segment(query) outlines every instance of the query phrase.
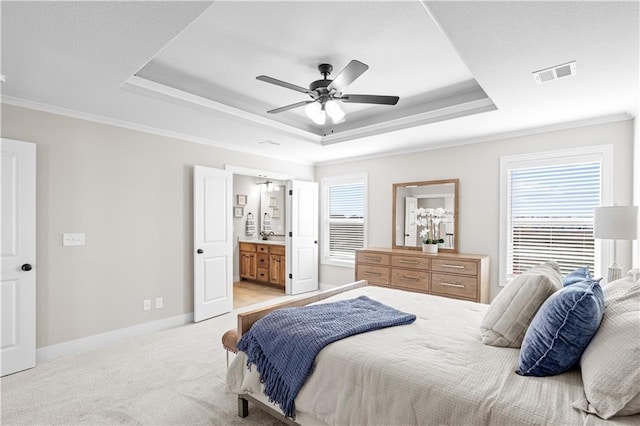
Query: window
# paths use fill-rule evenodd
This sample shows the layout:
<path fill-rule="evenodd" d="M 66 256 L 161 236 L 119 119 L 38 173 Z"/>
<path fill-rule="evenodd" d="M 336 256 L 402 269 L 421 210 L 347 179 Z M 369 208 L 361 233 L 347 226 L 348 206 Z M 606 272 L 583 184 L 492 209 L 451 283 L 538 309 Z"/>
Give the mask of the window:
<path fill-rule="evenodd" d="M 610 204 L 610 180 L 611 145 L 588 148 L 506 157 L 501 158 L 500 284 L 504 285 L 511 279 L 537 264 L 550 260 L 557 262 L 563 275 L 579 267 L 588 265 L 593 274 L 599 276 L 602 269 L 599 242 L 593 238 L 593 207 Z"/>
<path fill-rule="evenodd" d="M 355 262 L 355 250 L 364 248 L 366 244 L 366 203 L 367 197 L 366 174 L 322 178 L 321 182 L 322 192 L 322 263 L 340 266 L 353 266 Z"/>

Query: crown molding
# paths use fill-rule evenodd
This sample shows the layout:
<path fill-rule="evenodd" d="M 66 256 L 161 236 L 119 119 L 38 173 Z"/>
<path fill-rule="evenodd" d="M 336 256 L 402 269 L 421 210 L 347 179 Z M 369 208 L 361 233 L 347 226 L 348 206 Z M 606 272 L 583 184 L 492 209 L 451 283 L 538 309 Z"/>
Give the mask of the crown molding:
<path fill-rule="evenodd" d="M 127 129 L 183 141 L 210 146 L 231 151 L 261 156 L 262 157 L 283 160 L 293 163 L 302 165 L 313 166 L 313 162 L 297 160 L 285 155 L 274 155 L 256 154 L 255 150 L 248 147 L 240 147 L 212 139 L 198 137 L 191 135 L 166 130 L 148 126 L 88 113 L 66 108 L 8 96 L 0 96 L 0 103 L 44 112 L 63 116 Z"/>
<path fill-rule="evenodd" d="M 137 76 L 132 76 L 125 81 L 120 87 L 125 90 L 175 104 L 203 110 L 208 112 L 212 111 L 224 115 L 247 120 L 259 125 L 272 128 L 289 134 L 299 138 L 303 138 L 313 143 L 320 144 L 321 137 L 310 132 L 299 129 L 295 127 L 229 106 L 213 100 L 147 79 Z"/>
<path fill-rule="evenodd" d="M 595 125 L 611 123 L 631 120 L 632 118 L 629 113 L 616 114 L 563 123 L 493 134 L 479 137 L 459 139 L 450 141 L 443 141 L 428 143 L 424 145 L 380 153 L 342 159 L 318 162 L 314 163 L 314 167 L 329 166 L 369 160 L 434 150 L 501 140 L 519 137 L 524 137 L 539 134 L 591 126 Z"/>
<path fill-rule="evenodd" d="M 422 104 L 419 110 L 408 111 L 408 115 L 399 116 L 391 119 L 366 123 L 359 125 L 357 120 L 352 123 L 353 128 L 348 124 L 336 133 L 325 135 L 321 135 L 252 113 L 179 89 L 138 76 L 131 76 L 120 87 L 125 90 L 138 94 L 185 107 L 249 121 L 254 124 L 286 133 L 291 136 L 320 145 L 326 145 L 354 140 L 370 136 L 387 133 L 409 128 L 479 113 L 498 109 L 491 100 L 481 88 L 474 89 Z"/>
<path fill-rule="evenodd" d="M 259 155 L 264 157 L 285 160 L 293 163 L 317 167 L 335 165 L 380 158 L 445 148 L 525 136 L 589 126 L 624 121 L 634 119 L 632 113 L 628 112 L 575 121 L 501 133 L 477 137 L 430 143 L 409 148 L 335 160 L 313 162 L 294 160 L 287 156 Z M 8 96 L 0 96 L 0 103 L 21 107 L 74 118 L 128 129 L 184 141 L 206 145 L 237 152 L 247 153 L 257 155 L 250 149 L 239 148 L 217 141 L 164 130 L 78 111 Z M 639 119 L 636 114 L 635 119 Z"/>

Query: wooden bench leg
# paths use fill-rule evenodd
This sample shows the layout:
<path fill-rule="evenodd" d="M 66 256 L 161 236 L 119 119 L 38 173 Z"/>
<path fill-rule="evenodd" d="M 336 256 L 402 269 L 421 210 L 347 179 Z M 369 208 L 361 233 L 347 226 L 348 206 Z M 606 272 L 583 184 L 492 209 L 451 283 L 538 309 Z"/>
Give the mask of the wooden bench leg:
<path fill-rule="evenodd" d="M 238 399 L 238 416 L 242 418 L 244 418 L 248 416 L 248 401 L 241 396 L 239 394 Z"/>

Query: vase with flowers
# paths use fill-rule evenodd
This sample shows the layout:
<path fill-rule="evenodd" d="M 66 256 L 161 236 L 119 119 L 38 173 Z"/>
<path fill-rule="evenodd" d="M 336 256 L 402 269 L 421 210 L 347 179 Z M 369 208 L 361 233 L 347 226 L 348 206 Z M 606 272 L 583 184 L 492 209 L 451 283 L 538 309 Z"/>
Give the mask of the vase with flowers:
<path fill-rule="evenodd" d="M 440 224 L 445 216 L 446 212 L 443 208 L 418 208 L 416 211 L 416 225 L 422 228 L 420 231 L 420 235 L 422 239 L 422 251 L 428 253 L 438 253 L 438 244 L 444 243 L 444 239 L 440 238 Z"/>

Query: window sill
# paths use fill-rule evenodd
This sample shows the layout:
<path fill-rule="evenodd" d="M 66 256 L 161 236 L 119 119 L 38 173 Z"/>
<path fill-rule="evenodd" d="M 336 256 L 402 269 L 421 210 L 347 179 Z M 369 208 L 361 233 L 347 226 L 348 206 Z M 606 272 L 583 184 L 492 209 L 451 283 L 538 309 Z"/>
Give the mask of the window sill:
<path fill-rule="evenodd" d="M 347 268 L 354 268 L 355 266 L 355 260 L 351 259 L 349 260 L 345 260 L 331 259 L 323 258 L 321 261 L 321 265 L 332 266 L 342 267 Z"/>

